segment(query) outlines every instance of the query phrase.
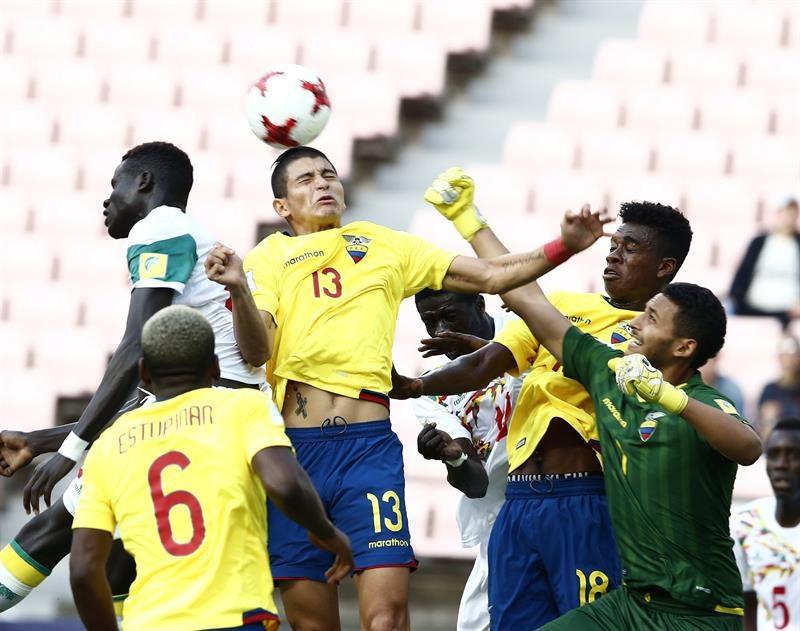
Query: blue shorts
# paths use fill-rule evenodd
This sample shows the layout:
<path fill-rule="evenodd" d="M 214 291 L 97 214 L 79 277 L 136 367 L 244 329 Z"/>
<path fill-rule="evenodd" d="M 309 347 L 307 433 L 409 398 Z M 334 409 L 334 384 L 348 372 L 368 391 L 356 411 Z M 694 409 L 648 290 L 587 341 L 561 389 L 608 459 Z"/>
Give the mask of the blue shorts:
<path fill-rule="evenodd" d="M 295 448 L 298 461 L 308 473 L 332 522 L 349 537 L 353 552 L 356 572 L 377 567 L 405 566 L 413 569 L 418 565 L 411 545 L 405 506 L 404 492 L 405 488 L 402 445 L 387 419 L 325 428 L 287 428 L 286 432 Z M 268 502 L 268 545 L 272 574 L 276 581 L 305 579 L 325 582 L 324 572 L 333 564 L 333 555 L 317 548 L 308 539 L 307 531 L 283 515 L 277 507 Z"/>
<path fill-rule="evenodd" d="M 521 482 L 510 476 L 506 492 L 506 498 L 493 527 L 488 546 L 489 566 L 488 596 L 492 630 L 534 629 L 583 604 L 593 601 L 608 590 L 618 587 L 621 581 L 620 563 L 608 510 L 602 475 L 590 473 L 587 477 L 568 479 L 531 479 Z"/>

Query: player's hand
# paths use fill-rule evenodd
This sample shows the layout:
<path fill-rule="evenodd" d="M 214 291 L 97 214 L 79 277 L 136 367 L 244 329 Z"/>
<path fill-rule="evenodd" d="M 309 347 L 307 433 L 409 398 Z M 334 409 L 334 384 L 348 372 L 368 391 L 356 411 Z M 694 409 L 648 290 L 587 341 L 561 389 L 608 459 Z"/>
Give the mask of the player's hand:
<path fill-rule="evenodd" d="M 234 250 L 217 242 L 209 253 L 206 259 L 205 264 L 206 275 L 211 280 L 225 286 L 227 288 L 246 286 L 247 282 L 241 259 Z"/>
<path fill-rule="evenodd" d="M 448 331 L 444 331 L 431 338 L 422 339 L 418 348 L 424 358 L 443 355 L 451 356 L 458 356 L 465 355 L 478 350 L 490 342 L 477 336 L 461 333 Z"/>
<path fill-rule="evenodd" d="M 17 471 L 31 462 L 36 455 L 34 448 L 30 443 L 27 433 L 9 430 L 0 432 L 0 475 L 10 477 Z"/>
<path fill-rule="evenodd" d="M 588 204 L 584 204 L 579 212 L 575 213 L 570 210 L 566 211 L 561 224 L 561 238 L 565 247 L 572 252 L 577 253 L 587 248 L 604 236 L 611 236 L 605 229 L 606 225 L 614 220 L 604 210 L 593 212 Z"/>
<path fill-rule="evenodd" d="M 441 430 L 437 429 L 435 423 L 426 423 L 418 436 L 417 443 L 419 453 L 426 459 L 444 461 L 459 459 L 463 453 L 461 446 L 448 434 Z"/>
<path fill-rule="evenodd" d="M 417 398 L 422 395 L 423 385 L 421 378 L 411 378 L 398 374 L 393 366 L 391 373 L 392 384 L 392 388 L 389 393 L 389 398 L 400 399 Z"/>
<path fill-rule="evenodd" d="M 333 527 L 333 534 L 329 537 L 323 539 L 309 532 L 309 538 L 314 545 L 335 555 L 335 559 L 333 564 L 325 573 L 328 584 L 337 584 L 351 572 L 354 566 L 354 561 L 350 544 L 349 538 L 337 528 Z"/>
<path fill-rule="evenodd" d="M 58 482 L 72 470 L 76 462 L 56 452 L 48 461 L 37 466 L 31 478 L 26 485 L 23 492 L 23 505 L 26 513 L 30 514 L 31 510 L 37 515 L 40 510 L 39 500 L 42 496 L 48 508 L 51 503 L 51 496 L 53 489 Z"/>
<path fill-rule="evenodd" d="M 425 192 L 424 199 L 435 207 L 437 211 L 447 219 L 452 222 L 463 238 L 470 240 L 476 232 L 488 224 L 474 204 L 474 183 L 471 177 L 459 167 L 452 167 L 439 175 L 432 183 Z"/>
<path fill-rule="evenodd" d="M 609 360 L 608 367 L 614 371 L 618 388 L 627 395 L 637 395 L 645 401 L 659 403 L 667 412 L 680 414 L 688 402 L 688 395 L 683 391 L 666 382 L 661 371 L 653 367 L 643 354 L 632 354 Z"/>

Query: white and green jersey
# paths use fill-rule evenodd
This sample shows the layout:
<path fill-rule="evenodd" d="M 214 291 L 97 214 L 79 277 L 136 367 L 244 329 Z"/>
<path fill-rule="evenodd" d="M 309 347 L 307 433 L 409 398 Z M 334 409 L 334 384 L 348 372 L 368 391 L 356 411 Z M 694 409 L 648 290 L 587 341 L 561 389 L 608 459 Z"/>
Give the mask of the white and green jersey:
<path fill-rule="evenodd" d="M 182 304 L 199 310 L 209 322 L 214 330 L 217 354 L 220 365 L 221 377 L 245 383 L 261 384 L 265 379 L 263 367 L 255 368 L 244 361 L 235 340 L 232 313 L 228 307 L 229 294 L 223 286 L 208 279 L 204 267 L 205 259 L 216 242 L 212 235 L 187 214 L 177 208 L 160 206 L 134 225 L 128 237 L 127 258 L 132 288 L 169 288 L 175 291 L 174 304 Z"/>

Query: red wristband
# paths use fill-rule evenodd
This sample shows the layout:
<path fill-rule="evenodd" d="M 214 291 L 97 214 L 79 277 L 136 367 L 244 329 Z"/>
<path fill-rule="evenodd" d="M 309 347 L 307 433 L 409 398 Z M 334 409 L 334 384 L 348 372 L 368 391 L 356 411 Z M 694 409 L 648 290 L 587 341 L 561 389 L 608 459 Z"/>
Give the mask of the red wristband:
<path fill-rule="evenodd" d="M 569 259 L 574 253 L 565 246 L 561 238 L 560 237 L 545 244 L 543 248 L 544 254 L 549 262 L 555 265 L 559 265 Z"/>

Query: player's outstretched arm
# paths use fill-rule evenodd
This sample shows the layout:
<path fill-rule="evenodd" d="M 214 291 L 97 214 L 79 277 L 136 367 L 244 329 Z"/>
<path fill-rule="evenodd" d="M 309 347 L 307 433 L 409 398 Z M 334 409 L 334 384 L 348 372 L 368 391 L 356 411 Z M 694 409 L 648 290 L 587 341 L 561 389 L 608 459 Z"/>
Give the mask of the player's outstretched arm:
<path fill-rule="evenodd" d="M 485 496 L 488 486 L 488 476 L 471 441 L 465 438 L 458 438 L 454 439 L 447 433 L 437 428 L 435 423 L 426 423 L 418 436 L 418 451 L 426 459 L 443 461 L 447 466 L 447 478 L 450 485 L 460 490 L 469 498 L 479 498 Z"/>
<path fill-rule="evenodd" d="M 126 327 L 123 337 L 111 359 L 99 386 L 76 424 L 59 449 L 59 453 L 37 467 L 23 492 L 23 504 L 27 512 L 39 510 L 39 498 L 43 497 L 49 507 L 53 488 L 74 466 L 90 442 L 94 440 L 127 400 L 138 382 L 138 361 L 141 354 L 140 336 L 145 322 L 156 312 L 172 303 L 174 290 L 165 288 L 135 288 L 131 295 Z"/>
<path fill-rule="evenodd" d="M 217 243 L 205 260 L 205 270 L 209 279 L 225 286 L 231 295 L 235 339 L 243 358 L 252 366 L 261 366 L 269 360 L 272 354 L 276 325 L 272 315 L 257 308 L 243 269 L 242 260 L 233 249 Z"/>
<path fill-rule="evenodd" d="M 109 532 L 90 528 L 76 528 L 73 533 L 70 561 L 70 583 L 74 599 L 80 618 L 88 631 L 102 631 L 117 630 L 117 625 L 110 586 L 106 577 L 105 568 L 110 554 L 113 538 Z"/>
<path fill-rule="evenodd" d="M 11 430 L 4 430 L 0 432 L 0 476 L 10 477 L 17 471 L 30 463 L 32 459 L 41 454 L 57 451 L 65 439 L 76 425 L 76 423 L 27 432 Z"/>
<path fill-rule="evenodd" d="M 321 501 L 306 472 L 299 464 L 289 448 L 276 446 L 263 449 L 256 453 L 252 461 L 253 468 L 262 481 L 269 497 L 285 515 L 309 531 L 310 538 L 315 545 L 336 555 L 333 566 L 325 573 L 328 582 L 334 584 L 346 577 L 352 569 L 354 563 L 348 538 L 334 526 L 327 516 Z"/>

